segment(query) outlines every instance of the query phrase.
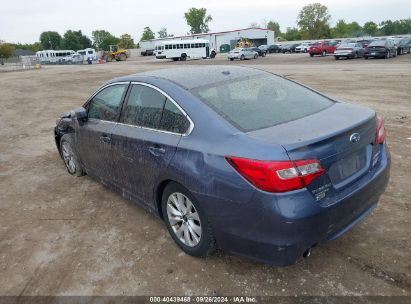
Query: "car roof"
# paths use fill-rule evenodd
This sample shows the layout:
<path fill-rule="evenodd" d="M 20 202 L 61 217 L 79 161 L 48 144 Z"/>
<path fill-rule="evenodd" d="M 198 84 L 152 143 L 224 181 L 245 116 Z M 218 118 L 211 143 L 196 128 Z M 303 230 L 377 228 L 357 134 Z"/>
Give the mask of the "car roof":
<path fill-rule="evenodd" d="M 266 75 L 270 73 L 258 69 L 238 66 L 230 66 L 223 65 L 219 66 L 188 67 L 169 68 L 130 75 L 114 79 L 110 82 L 119 81 L 142 81 L 142 79 L 147 77 L 164 79 L 174 83 L 188 90 L 198 87 L 210 85 L 224 81 L 247 77 L 248 76 Z"/>

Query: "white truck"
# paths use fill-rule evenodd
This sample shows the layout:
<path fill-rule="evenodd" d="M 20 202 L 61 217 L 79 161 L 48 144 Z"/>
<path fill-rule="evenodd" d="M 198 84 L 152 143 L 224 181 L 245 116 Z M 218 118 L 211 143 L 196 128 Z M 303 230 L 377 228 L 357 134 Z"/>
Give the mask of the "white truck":
<path fill-rule="evenodd" d="M 151 40 L 146 40 L 144 41 L 140 41 L 139 43 L 141 51 L 141 55 L 144 56 L 149 56 L 154 55 L 155 43 L 155 41 Z"/>

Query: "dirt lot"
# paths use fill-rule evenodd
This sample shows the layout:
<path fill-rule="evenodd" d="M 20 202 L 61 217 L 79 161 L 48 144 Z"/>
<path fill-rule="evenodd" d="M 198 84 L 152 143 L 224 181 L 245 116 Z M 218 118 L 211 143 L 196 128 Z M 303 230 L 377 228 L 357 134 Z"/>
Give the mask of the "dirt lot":
<path fill-rule="evenodd" d="M 132 61 L 99 65 L 45 67 L 38 71 L 0 73 L 0 198 L 0 295 L 237 295 L 411 295 L 411 224 L 410 219 L 411 197 L 411 54 L 388 60 L 367 60 L 335 61 L 332 57 L 310 58 L 306 55 L 273 54 L 256 60 L 229 63 L 223 56 L 212 60 L 178 62 L 167 62 L 150 58 L 136 58 Z M 88 177 L 74 178 L 67 173 L 54 145 L 52 129 L 60 112 L 80 106 L 91 93 L 105 81 L 117 76 L 148 70 L 198 64 L 228 64 L 253 66 L 295 79 L 337 98 L 372 107 L 385 117 L 392 158 L 391 181 L 377 208 L 366 220 L 339 239 L 314 249 L 309 259 L 302 259 L 293 267 L 279 268 L 261 264 L 242 258 L 219 252 L 206 259 L 193 258 L 182 253 L 173 242 L 161 221 Z"/>

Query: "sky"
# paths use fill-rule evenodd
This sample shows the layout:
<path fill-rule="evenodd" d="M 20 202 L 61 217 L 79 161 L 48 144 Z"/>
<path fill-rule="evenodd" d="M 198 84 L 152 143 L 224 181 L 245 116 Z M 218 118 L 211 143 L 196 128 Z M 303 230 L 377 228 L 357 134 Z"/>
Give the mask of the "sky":
<path fill-rule="evenodd" d="M 288 27 L 296 26 L 296 20 L 298 13 L 303 6 L 315 2 L 319 2 L 327 6 L 332 17 L 331 24 L 334 25 L 338 20 L 343 19 L 348 22 L 356 21 L 361 24 L 368 21 L 380 22 L 389 19 L 393 20 L 411 18 L 411 5 L 410 0 L 391 0 L 387 1 L 373 0 L 313 0 L 309 1 L 297 0 L 278 1 L 272 0 L 156 0 L 149 1 L 115 0 L 22 0 L 14 2 L 7 0 L 0 0 L 0 40 L 15 43 L 32 43 L 38 41 L 41 32 L 50 30 L 59 32 L 62 36 L 67 29 L 80 30 L 90 37 L 93 30 L 104 29 L 116 36 L 126 33 L 130 34 L 136 42 L 140 40 L 144 27 L 149 26 L 156 34 L 162 27 L 166 27 L 168 32 L 176 36 L 185 35 L 189 30 L 184 18 L 184 14 L 189 8 L 194 7 L 198 8 L 205 7 L 214 20 L 209 25 L 211 32 L 225 31 L 250 27 L 251 23 L 255 22 L 263 26 L 270 20 L 278 21 L 283 32 Z"/>

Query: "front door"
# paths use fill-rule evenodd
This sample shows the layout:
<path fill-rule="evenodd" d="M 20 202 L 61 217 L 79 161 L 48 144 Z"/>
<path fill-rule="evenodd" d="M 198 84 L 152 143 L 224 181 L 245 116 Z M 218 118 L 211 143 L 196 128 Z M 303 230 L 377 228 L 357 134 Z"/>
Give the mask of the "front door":
<path fill-rule="evenodd" d="M 120 114 L 121 104 L 129 83 L 120 83 L 118 84 L 110 85 L 98 92 L 86 106 L 88 113 L 88 117 L 87 121 L 78 125 L 76 132 L 77 148 L 80 159 L 87 172 L 102 179 L 109 180 L 113 180 L 112 159 L 112 148 L 111 139 L 113 130 Z"/>

